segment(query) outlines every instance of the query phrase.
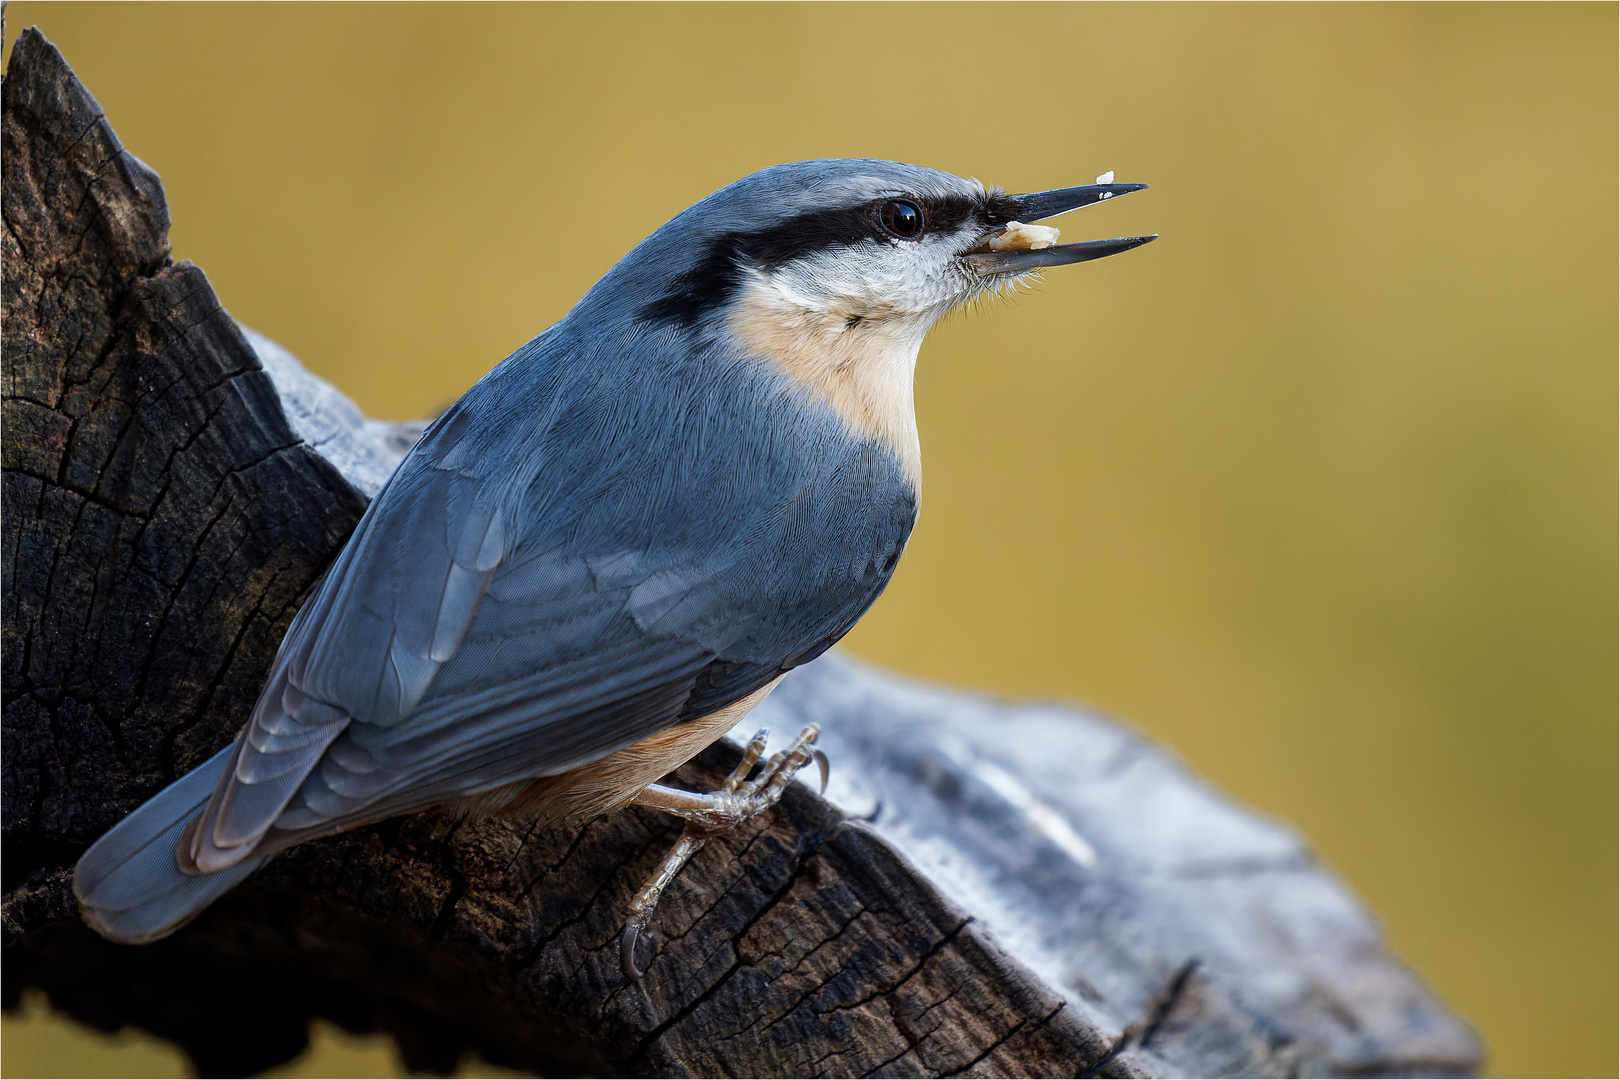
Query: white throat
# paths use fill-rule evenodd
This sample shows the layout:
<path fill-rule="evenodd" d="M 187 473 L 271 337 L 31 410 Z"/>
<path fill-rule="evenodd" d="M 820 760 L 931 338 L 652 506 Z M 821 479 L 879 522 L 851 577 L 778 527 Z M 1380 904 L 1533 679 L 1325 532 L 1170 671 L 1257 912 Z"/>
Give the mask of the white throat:
<path fill-rule="evenodd" d="M 870 439 L 894 454 L 915 491 L 921 488 L 921 463 L 913 394 L 914 373 L 921 342 L 936 316 L 897 312 L 893 307 L 853 297 L 804 295 L 782 276 L 751 272 L 746 275 L 728 311 L 729 328 L 750 353 L 769 364 L 799 389 L 830 407 L 852 434 Z"/>

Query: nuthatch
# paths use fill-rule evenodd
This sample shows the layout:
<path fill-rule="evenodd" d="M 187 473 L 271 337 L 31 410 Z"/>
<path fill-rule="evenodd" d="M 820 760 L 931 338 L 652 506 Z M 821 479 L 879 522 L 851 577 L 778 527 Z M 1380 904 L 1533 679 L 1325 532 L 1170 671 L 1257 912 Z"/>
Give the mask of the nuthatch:
<path fill-rule="evenodd" d="M 532 819 L 584 819 L 631 802 L 664 809 L 692 823 L 653 883 L 638 896 L 622 942 L 624 967 L 662 889 L 705 836 L 765 809 L 813 754 L 811 729 L 748 782 L 764 741 L 759 738 L 721 791 L 694 795 L 655 782 L 737 724 L 785 674 L 838 642 L 886 586 L 916 520 L 921 474 L 912 380 L 922 336 L 950 308 L 1050 267 L 1112 255 L 1154 239 L 1146 236 L 1056 245 L 1056 230 L 1028 224 L 1144 187 L 1110 182 L 1014 196 L 935 170 L 876 160 L 820 160 L 769 167 L 708 196 L 660 228 L 619 262 L 559 321 L 501 363 L 431 425 L 367 510 L 353 536 L 291 625 L 248 723 L 233 743 L 131 813 L 82 855 L 73 882 L 85 920 L 108 939 L 137 944 L 166 936 L 286 847 L 441 803 Z"/>

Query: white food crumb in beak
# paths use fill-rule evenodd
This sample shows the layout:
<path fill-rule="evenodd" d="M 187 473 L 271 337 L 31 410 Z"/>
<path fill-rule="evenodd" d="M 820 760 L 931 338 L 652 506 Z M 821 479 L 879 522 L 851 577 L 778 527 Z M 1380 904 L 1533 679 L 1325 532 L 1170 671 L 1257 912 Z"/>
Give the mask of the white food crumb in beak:
<path fill-rule="evenodd" d="M 1037 250 L 1055 246 L 1060 236 L 1059 230 L 1052 227 L 1022 223 L 1015 221 L 1010 223 L 1000 232 L 990 237 L 987 244 L 989 251 L 996 252 L 1023 250 Z"/>
<path fill-rule="evenodd" d="M 1111 170 L 1099 175 L 1094 182 L 1099 185 L 1106 185 L 1114 183 L 1114 172 Z"/>

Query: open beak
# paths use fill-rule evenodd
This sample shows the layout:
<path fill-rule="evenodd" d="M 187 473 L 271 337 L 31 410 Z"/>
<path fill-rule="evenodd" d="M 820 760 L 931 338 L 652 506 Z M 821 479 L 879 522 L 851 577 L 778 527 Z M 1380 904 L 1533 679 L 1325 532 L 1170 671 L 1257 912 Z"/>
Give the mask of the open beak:
<path fill-rule="evenodd" d="M 1056 231 L 1047 229 L 1016 230 L 1018 224 L 1026 225 L 1146 188 L 1145 184 L 1110 183 L 1078 186 L 1009 197 L 1017 217 L 1015 222 L 988 235 L 980 245 L 962 256 L 978 273 L 989 275 L 1020 273 L 1047 267 L 1094 260 L 1138 247 L 1157 238 L 1157 234 L 1064 244 L 1055 244 Z"/>

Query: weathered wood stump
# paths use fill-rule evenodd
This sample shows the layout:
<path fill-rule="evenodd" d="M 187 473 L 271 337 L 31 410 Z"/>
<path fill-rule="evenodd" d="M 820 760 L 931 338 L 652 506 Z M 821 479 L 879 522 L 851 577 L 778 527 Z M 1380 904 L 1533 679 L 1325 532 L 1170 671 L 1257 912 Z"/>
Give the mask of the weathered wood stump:
<path fill-rule="evenodd" d="M 412 1069 L 447 1072 L 469 1047 L 493 1062 L 544 1073 L 683 1075 L 1392 1075 L 1472 1073 L 1479 1045 L 1384 949 L 1375 925 L 1290 832 L 1230 805 L 1149 744 L 1112 721 L 1060 708 L 1019 708 L 910 685 L 830 655 L 793 674 L 756 716 L 783 730 L 817 719 L 836 763 L 830 802 L 797 784 L 767 821 L 708 847 L 668 891 L 654 924 L 646 979 L 627 984 L 614 947 L 623 906 L 679 831 L 675 822 L 639 809 L 537 834 L 429 812 L 295 848 L 171 939 L 138 949 L 107 944 L 78 923 L 69 881 L 76 855 L 123 814 L 226 743 L 245 720 L 288 622 L 416 431 L 371 423 L 274 345 L 234 325 L 196 266 L 168 261 L 167 214 L 159 179 L 126 151 L 56 49 L 32 29 L 19 36 L 4 84 L 4 623 L 4 994 L 41 986 L 56 1007 L 107 1030 L 133 1023 L 181 1044 L 203 1075 L 244 1075 L 289 1059 L 305 1045 L 310 1017 L 394 1035 Z M 736 759 L 737 746 L 722 742 L 677 774 L 688 785 L 712 784 Z"/>

